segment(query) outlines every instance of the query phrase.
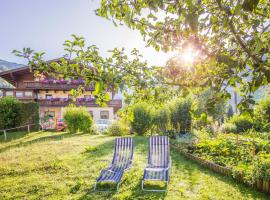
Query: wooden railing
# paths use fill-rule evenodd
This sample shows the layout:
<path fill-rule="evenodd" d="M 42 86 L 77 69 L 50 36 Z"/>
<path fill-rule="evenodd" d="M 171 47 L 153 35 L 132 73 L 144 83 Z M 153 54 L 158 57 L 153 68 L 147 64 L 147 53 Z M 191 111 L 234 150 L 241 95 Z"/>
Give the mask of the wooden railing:
<path fill-rule="evenodd" d="M 57 90 L 69 90 L 78 88 L 79 85 L 77 84 L 72 84 L 64 83 L 66 84 L 56 83 L 49 83 L 33 81 L 25 81 L 24 84 L 25 88 L 34 89 Z M 84 88 L 88 91 L 92 91 L 94 90 L 94 86 L 88 86 Z"/>
<path fill-rule="evenodd" d="M 96 107 L 100 106 L 94 102 L 96 101 L 94 99 L 89 101 L 76 101 L 74 102 L 70 101 L 66 101 L 63 99 L 55 100 L 51 101 L 53 100 L 42 99 L 38 99 L 38 104 L 39 102 L 40 106 L 67 106 L 69 104 L 73 103 L 78 106 Z M 121 108 L 122 106 L 122 100 L 112 100 L 108 102 L 107 101 L 107 106 L 110 107 L 114 107 Z"/>

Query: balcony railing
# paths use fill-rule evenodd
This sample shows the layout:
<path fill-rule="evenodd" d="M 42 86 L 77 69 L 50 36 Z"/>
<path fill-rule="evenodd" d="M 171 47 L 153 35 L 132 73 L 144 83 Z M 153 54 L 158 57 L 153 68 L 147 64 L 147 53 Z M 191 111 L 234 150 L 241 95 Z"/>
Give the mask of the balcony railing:
<path fill-rule="evenodd" d="M 58 98 L 60 99 L 50 99 L 52 100 L 46 99 L 38 99 L 40 106 L 66 106 L 69 104 L 73 103 L 78 106 L 95 107 L 99 107 L 99 105 L 95 103 L 95 99 L 88 100 L 82 101 L 83 100 L 77 101 L 79 100 L 73 101 L 72 101 L 68 99 L 62 98 Z M 114 107 L 121 108 L 122 106 L 122 100 L 110 100 L 107 104 L 108 107 Z"/>
<path fill-rule="evenodd" d="M 47 82 L 29 81 L 25 81 L 24 84 L 25 88 L 33 89 L 37 89 L 54 90 L 69 90 L 79 88 L 77 87 L 81 84 L 66 83 L 62 83 L 58 82 L 59 83 L 51 82 Z M 92 91 L 94 90 L 94 86 L 88 86 L 84 88 L 88 91 Z"/>

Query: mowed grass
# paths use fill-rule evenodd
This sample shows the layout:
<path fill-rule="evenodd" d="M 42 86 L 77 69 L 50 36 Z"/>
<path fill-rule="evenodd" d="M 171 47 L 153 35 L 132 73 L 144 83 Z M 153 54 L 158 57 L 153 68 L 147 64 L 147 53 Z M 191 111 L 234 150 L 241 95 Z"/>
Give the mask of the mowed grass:
<path fill-rule="evenodd" d="M 134 137 L 135 141 L 134 164 L 132 168 L 124 174 L 118 193 L 114 192 L 94 192 L 93 188 L 95 181 L 99 174 L 102 168 L 106 167 L 111 160 L 113 153 L 114 137 L 96 135 L 59 133 L 51 132 L 38 132 L 25 135 L 24 137 L 5 143 L 0 144 L 0 199 L 109 199 L 216 199 L 269 199 L 269 197 L 231 179 L 212 172 L 184 158 L 176 152 L 172 151 L 171 154 L 173 163 L 171 179 L 169 185 L 169 189 L 167 193 L 142 192 L 141 187 L 141 180 L 146 163 L 147 157 L 147 138 L 138 136 Z"/>

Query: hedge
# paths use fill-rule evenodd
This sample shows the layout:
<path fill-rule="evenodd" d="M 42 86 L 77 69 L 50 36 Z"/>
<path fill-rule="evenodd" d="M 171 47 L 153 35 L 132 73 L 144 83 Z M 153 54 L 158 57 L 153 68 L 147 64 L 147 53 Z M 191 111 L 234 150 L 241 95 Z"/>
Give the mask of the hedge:
<path fill-rule="evenodd" d="M 4 97 L 4 98 L 0 100 L 0 129 L 5 129 L 12 128 L 27 124 L 35 124 L 38 128 L 39 120 L 39 107 L 38 103 L 34 102 L 22 102 L 12 97 Z"/>

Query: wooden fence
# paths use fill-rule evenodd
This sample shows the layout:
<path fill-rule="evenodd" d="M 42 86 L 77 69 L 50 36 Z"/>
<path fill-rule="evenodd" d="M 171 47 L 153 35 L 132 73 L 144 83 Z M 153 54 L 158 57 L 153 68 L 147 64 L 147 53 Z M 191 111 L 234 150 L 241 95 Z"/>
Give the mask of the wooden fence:
<path fill-rule="evenodd" d="M 244 174 L 240 173 L 241 172 L 233 171 L 231 168 L 227 167 L 221 166 L 213 162 L 199 157 L 179 148 L 178 146 L 174 145 L 172 145 L 172 148 L 176 150 L 184 156 L 189 159 L 213 171 L 226 176 L 230 176 L 239 181 L 254 188 L 259 191 L 269 194 L 270 194 L 270 183 L 269 181 L 261 180 L 256 180 L 254 184 L 251 185 L 244 180 Z"/>
<path fill-rule="evenodd" d="M 29 134 L 31 130 L 30 131 L 30 126 L 34 126 L 36 124 L 29 124 L 27 125 L 21 126 L 13 128 L 0 130 L 0 132 L 3 132 L 4 133 L 4 137 L 6 141 L 7 139 L 7 131 L 12 130 L 14 130 L 22 128 L 27 127 L 27 130 Z"/>

